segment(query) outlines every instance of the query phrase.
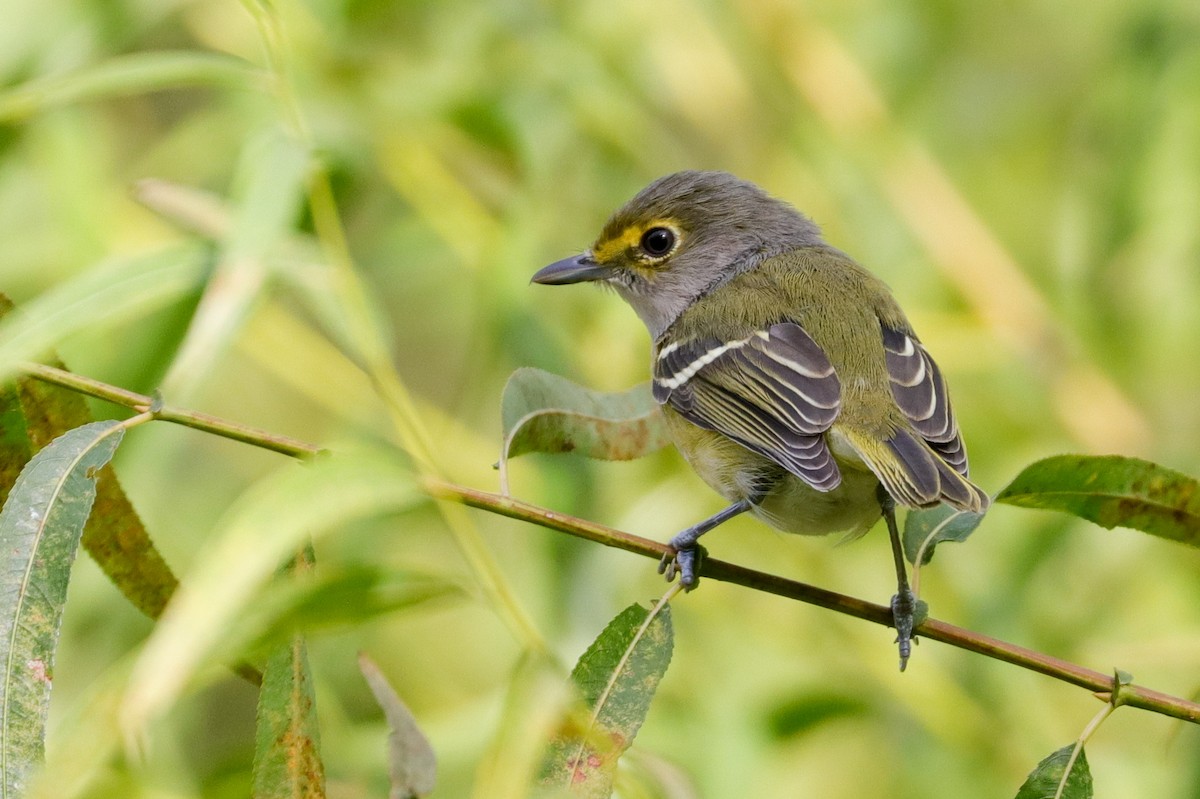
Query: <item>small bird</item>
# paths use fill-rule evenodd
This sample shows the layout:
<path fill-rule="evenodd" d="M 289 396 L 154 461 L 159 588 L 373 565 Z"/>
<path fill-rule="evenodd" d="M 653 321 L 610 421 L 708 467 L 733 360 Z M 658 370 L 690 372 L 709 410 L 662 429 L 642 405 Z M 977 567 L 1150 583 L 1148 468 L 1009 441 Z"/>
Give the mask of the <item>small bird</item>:
<path fill-rule="evenodd" d="M 531 281 L 553 285 L 593 281 L 611 286 L 638 314 L 652 337 L 652 388 L 676 447 L 707 484 L 732 504 L 673 537 L 659 570 L 689 589 L 697 584 L 701 553 L 697 539 L 726 520 L 748 511 L 783 532 L 811 535 L 845 532 L 852 537 L 864 534 L 883 516 L 889 529 L 899 588 L 891 603 L 903 670 L 909 657 L 915 601 L 908 584 L 894 505 L 923 508 L 945 503 L 961 511 L 984 512 L 990 497 L 968 479 L 967 455 L 950 403 L 945 380 L 886 286 L 847 255 L 824 242 L 814 221 L 751 183 L 724 172 L 683 171 L 657 179 L 611 216 L 590 250 L 544 267 Z"/>

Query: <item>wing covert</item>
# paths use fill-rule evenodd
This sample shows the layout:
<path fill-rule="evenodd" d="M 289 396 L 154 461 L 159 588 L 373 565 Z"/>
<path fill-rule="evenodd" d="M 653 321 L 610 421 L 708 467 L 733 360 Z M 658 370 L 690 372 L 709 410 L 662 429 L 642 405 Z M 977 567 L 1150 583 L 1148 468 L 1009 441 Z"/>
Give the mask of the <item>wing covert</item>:
<path fill-rule="evenodd" d="M 840 383 L 831 363 L 813 339 L 798 325 L 785 321 L 737 340 L 726 341 L 710 338 L 675 342 L 660 349 L 655 362 L 653 389 L 657 401 L 666 403 L 694 424 L 723 434 L 789 470 L 819 490 L 832 490 L 842 478 L 823 437 L 840 411 Z"/>

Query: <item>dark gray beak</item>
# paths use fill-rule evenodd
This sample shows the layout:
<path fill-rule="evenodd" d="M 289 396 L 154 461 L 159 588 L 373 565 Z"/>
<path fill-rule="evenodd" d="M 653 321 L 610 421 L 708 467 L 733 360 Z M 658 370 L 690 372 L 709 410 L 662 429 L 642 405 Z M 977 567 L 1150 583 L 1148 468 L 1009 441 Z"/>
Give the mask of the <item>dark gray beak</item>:
<path fill-rule="evenodd" d="M 531 278 L 531 282 L 549 285 L 558 285 L 606 279 L 609 275 L 609 270 L 594 261 L 590 253 L 585 253 L 555 262 L 541 269 Z"/>

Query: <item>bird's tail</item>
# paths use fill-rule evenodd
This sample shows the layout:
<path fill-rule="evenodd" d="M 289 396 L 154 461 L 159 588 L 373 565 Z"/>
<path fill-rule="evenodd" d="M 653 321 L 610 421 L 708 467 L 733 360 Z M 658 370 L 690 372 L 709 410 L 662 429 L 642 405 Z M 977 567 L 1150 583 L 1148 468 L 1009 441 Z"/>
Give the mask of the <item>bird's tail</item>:
<path fill-rule="evenodd" d="M 925 507 L 945 503 L 959 510 L 981 513 L 991 504 L 989 496 L 965 476 L 950 466 L 922 439 L 906 429 L 897 429 L 889 439 L 881 440 L 850 430 L 843 431 L 850 443 L 889 493 L 898 503 L 911 507 Z"/>

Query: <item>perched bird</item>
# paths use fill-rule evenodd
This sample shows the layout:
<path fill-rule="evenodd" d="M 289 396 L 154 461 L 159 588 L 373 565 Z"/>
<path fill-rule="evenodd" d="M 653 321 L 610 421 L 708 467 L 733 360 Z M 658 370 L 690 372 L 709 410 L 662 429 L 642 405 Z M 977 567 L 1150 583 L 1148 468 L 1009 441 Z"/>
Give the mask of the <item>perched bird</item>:
<path fill-rule="evenodd" d="M 638 313 L 653 339 L 653 395 L 662 407 L 672 441 L 702 479 L 732 504 L 674 537 L 660 570 L 691 588 L 698 580 L 700 535 L 746 510 L 781 531 L 809 535 L 841 532 L 860 536 L 885 517 L 891 537 L 899 587 L 892 603 L 903 671 L 909 653 L 915 601 L 908 585 L 894 510 L 895 504 L 919 508 L 945 503 L 964 511 L 983 512 L 990 498 L 968 479 L 967 457 L 942 375 L 883 282 L 823 239 L 813 221 L 753 184 L 721 172 L 684 171 L 655 180 L 612 216 L 589 251 L 542 268 L 531 280 L 550 285 L 597 281 L 611 286 Z"/>

